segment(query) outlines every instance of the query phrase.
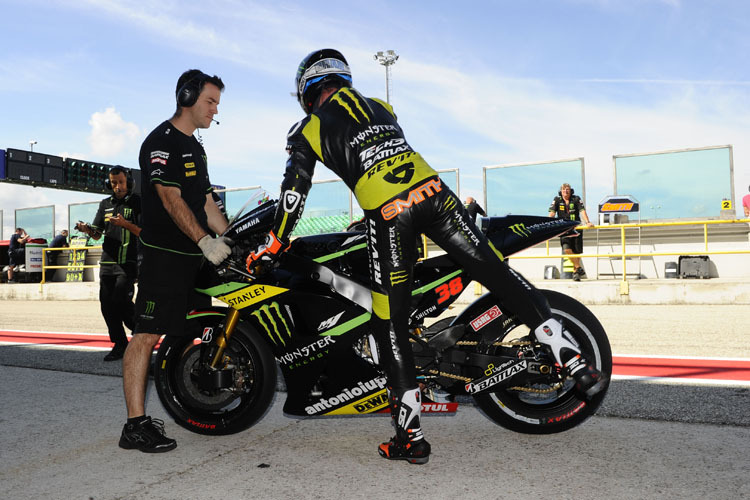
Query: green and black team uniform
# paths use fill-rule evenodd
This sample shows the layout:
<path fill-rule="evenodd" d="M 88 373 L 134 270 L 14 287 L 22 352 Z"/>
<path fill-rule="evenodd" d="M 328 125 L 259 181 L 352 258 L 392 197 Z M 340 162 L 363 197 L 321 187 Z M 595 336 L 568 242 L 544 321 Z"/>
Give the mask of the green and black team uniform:
<path fill-rule="evenodd" d="M 408 329 L 408 319 L 413 268 L 417 254 L 415 242 L 419 234 L 424 234 L 444 249 L 473 277 L 477 278 L 526 324 L 533 328 L 553 322 L 548 302 L 530 283 L 506 264 L 500 254 L 477 227 L 459 199 L 420 155 L 409 145 L 390 105 L 378 99 L 365 97 L 352 87 L 348 65 L 340 53 L 330 48 L 309 54 L 300 66 L 297 75 L 298 99 L 308 116 L 292 127 L 287 138 L 288 159 L 281 189 L 279 209 L 269 239 L 277 249 L 285 247 L 302 213 L 316 162 L 320 161 L 341 178 L 354 193 L 365 214 L 373 305 L 372 327 L 376 338 L 383 368 L 388 379 L 391 411 L 397 431 L 394 439 L 380 446 L 379 453 L 386 458 L 404 459 L 414 463 L 426 463 L 431 447 L 423 438 L 420 422 L 421 405 Z M 311 85 L 323 85 L 325 77 L 334 80 L 340 88 L 317 107 L 316 103 L 323 90 L 307 92 Z M 268 249 L 248 257 L 248 267 Z M 557 322 L 555 338 L 561 338 L 561 328 Z M 562 343 L 555 340 L 558 355 Z"/>
<path fill-rule="evenodd" d="M 138 226 L 141 215 L 141 197 L 133 193 L 129 193 L 120 199 L 113 195 L 101 201 L 91 226 L 94 231 L 104 235 L 100 265 L 100 288 L 99 295 L 101 312 L 107 325 L 110 339 L 115 345 L 115 350 L 123 351 L 128 342 L 123 324 L 133 332 L 135 326 L 133 297 L 134 293 L 134 284 L 137 272 L 138 238 L 127 229 L 109 222 L 112 217 L 117 216 Z"/>
<path fill-rule="evenodd" d="M 142 190 L 143 208 L 141 237 L 142 249 L 142 259 L 139 270 L 139 291 L 136 300 L 136 333 L 183 335 L 185 314 L 196 304 L 197 296 L 194 292 L 196 277 L 203 255 L 197 244 L 179 229 L 166 210 L 154 186 L 158 185 L 179 187 L 183 199 L 201 226 L 208 233 L 212 233 L 208 226 L 205 210 L 206 195 L 212 191 L 208 174 L 205 150 L 195 137 L 183 134 L 169 122 L 165 120 L 145 140 L 141 148 L 139 159 L 143 182 Z"/>
<path fill-rule="evenodd" d="M 586 211 L 582 200 L 578 195 L 571 194 L 569 202 L 566 203 L 561 194 L 556 196 L 549 208 L 550 213 L 555 212 L 557 218 L 576 221 L 581 221 L 580 211 Z M 560 240 L 563 251 L 567 248 L 571 250 L 575 254 L 579 254 L 583 253 L 583 234 L 573 229 L 568 233 L 561 236 Z"/>

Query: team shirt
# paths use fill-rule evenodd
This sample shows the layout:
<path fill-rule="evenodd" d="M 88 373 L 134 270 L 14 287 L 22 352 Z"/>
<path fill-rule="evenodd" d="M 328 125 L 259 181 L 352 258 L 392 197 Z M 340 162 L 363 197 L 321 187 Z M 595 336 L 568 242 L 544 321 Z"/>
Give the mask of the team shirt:
<path fill-rule="evenodd" d="M 185 135 L 169 122 L 165 121 L 153 130 L 143 143 L 139 157 L 139 162 L 142 173 L 142 191 L 143 207 L 141 240 L 144 245 L 174 252 L 192 255 L 201 255 L 201 251 L 195 242 L 182 232 L 169 215 L 156 191 L 154 185 L 172 186 L 180 189 L 182 197 L 202 228 L 211 235 L 205 211 L 206 195 L 213 191 L 209 180 L 205 150 L 195 137 Z"/>
<path fill-rule="evenodd" d="M 113 195 L 101 201 L 99 207 L 92 223 L 92 228 L 104 234 L 104 240 L 102 244 L 102 254 L 100 263 L 104 265 L 123 264 L 130 262 L 135 263 L 137 259 L 137 237 L 124 227 L 120 227 L 109 223 L 113 216 L 119 215 L 124 219 L 139 226 L 141 211 L 141 198 L 136 194 L 129 194 L 120 199 Z"/>

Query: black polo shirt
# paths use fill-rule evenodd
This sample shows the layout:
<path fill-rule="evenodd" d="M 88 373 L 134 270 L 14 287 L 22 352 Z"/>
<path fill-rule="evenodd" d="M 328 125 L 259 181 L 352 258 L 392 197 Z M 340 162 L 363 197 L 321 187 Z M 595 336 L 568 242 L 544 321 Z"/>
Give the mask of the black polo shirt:
<path fill-rule="evenodd" d="M 172 125 L 169 121 L 165 121 L 153 130 L 142 144 L 139 159 L 142 176 L 142 197 L 143 205 L 141 242 L 146 246 L 189 255 L 202 255 L 198 245 L 182 232 L 169 215 L 155 189 L 154 184 L 178 187 L 181 191 L 181 196 L 199 223 L 207 233 L 211 234 L 205 211 L 206 195 L 212 191 L 207 169 L 207 161 L 205 150 L 195 137 L 185 135 Z"/>
<path fill-rule="evenodd" d="M 137 244 L 138 238 L 128 230 L 110 223 L 110 219 L 114 216 L 119 215 L 124 219 L 136 225 L 140 225 L 141 207 L 141 198 L 136 194 L 129 194 L 120 200 L 113 195 L 100 202 L 98 210 L 92 223 L 92 228 L 104 234 L 104 240 L 102 244 L 102 254 L 100 263 L 104 265 L 132 263 L 137 262 Z"/>

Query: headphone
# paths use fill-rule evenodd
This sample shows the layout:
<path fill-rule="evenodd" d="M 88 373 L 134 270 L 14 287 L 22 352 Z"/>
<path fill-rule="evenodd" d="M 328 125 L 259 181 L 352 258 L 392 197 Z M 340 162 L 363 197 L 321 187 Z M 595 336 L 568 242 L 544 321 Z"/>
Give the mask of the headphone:
<path fill-rule="evenodd" d="M 114 166 L 110 168 L 108 173 L 107 178 L 104 183 L 105 187 L 108 191 L 112 191 L 113 189 L 111 182 L 108 175 L 116 175 L 123 172 L 126 176 L 126 183 L 127 191 L 130 192 L 133 190 L 135 183 L 131 170 L 121 166 Z"/>
<path fill-rule="evenodd" d="M 570 188 L 571 196 L 576 192 L 574 190 L 571 186 Z M 562 190 L 558 191 L 558 196 L 561 197 L 562 197 L 561 191 Z"/>
<path fill-rule="evenodd" d="M 177 104 L 181 107 L 191 107 L 196 103 L 199 95 L 206 81 L 212 77 L 202 72 L 199 72 L 198 74 L 183 84 L 177 92 L 176 96 Z"/>

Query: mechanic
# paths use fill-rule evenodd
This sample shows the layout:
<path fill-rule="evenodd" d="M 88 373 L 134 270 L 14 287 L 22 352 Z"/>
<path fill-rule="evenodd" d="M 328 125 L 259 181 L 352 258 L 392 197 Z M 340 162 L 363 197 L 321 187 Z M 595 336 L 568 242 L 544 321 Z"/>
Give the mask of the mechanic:
<path fill-rule="evenodd" d="M 163 421 L 145 415 L 145 403 L 148 368 L 154 347 L 162 335 L 185 335 L 185 314 L 197 303 L 194 291 L 196 278 L 203 256 L 217 265 L 232 253 L 226 238 L 212 236 L 224 232 L 228 223 L 213 198 L 205 151 L 201 143 L 193 134 L 199 128 L 208 129 L 217 113 L 224 84 L 218 76 L 210 76 L 199 70 L 188 70 L 181 75 L 176 86 L 176 111 L 172 117 L 155 128 L 142 144 L 139 161 L 143 178 L 142 260 L 138 272 L 139 287 L 136 303 L 136 327 L 123 359 L 123 386 L 128 419 L 122 431 L 119 447 L 152 453 L 169 451 L 176 447 L 176 440 L 166 437 Z"/>
<path fill-rule="evenodd" d="M 100 284 L 99 295 L 101 312 L 107 326 L 110 340 L 114 345 L 111 351 L 104 357 L 105 361 L 119 360 L 123 357 L 128 341 L 123 325 L 133 332 L 134 326 L 134 307 L 133 303 L 134 287 L 137 271 L 137 239 L 141 231 L 139 224 L 141 212 L 141 197 L 133 192 L 134 182 L 129 170 L 121 166 L 114 166 L 110 170 L 104 185 L 114 193 L 101 201 L 91 225 L 79 221 L 74 228 L 95 240 L 99 240 L 104 235 L 100 265 Z"/>
<path fill-rule="evenodd" d="M 503 262 L 502 257 L 477 228 L 458 198 L 441 180 L 437 174 L 407 142 L 390 105 L 378 99 L 364 97 L 353 88 L 350 69 L 343 55 L 334 49 L 323 49 L 311 53 L 302 60 L 296 75 L 297 99 L 307 116 L 292 127 L 287 137 L 288 156 L 275 223 L 265 243 L 247 256 L 248 271 L 252 273 L 269 266 L 289 246 L 289 238 L 301 216 L 311 182 L 316 161 L 320 161 L 344 180 L 365 212 L 372 292 L 372 326 L 388 382 L 390 408 L 397 435 L 377 448 L 382 457 L 422 464 L 428 461 L 432 449 L 422 433 L 420 421 L 421 401 L 409 338 L 408 319 L 416 236 L 422 232 L 443 248 L 473 276 L 484 276 L 483 283 L 535 331 L 540 342 L 550 345 L 556 358 L 576 379 L 580 389 L 592 396 L 606 386 L 602 375 L 582 359 L 577 349 L 563 338 L 561 324 L 552 318 L 546 299 L 527 281 Z"/>
<path fill-rule="evenodd" d="M 549 216 L 569 220 L 583 221 L 587 227 L 594 227 L 594 224 L 590 222 L 582 200 L 579 196 L 575 195 L 572 186 L 567 183 L 563 183 L 558 192 L 558 196 L 554 198 L 549 208 Z M 571 231 L 560 236 L 561 247 L 566 255 L 583 254 L 583 234 L 573 229 Z M 577 257 L 570 257 L 570 261 L 573 263 L 574 269 L 572 279 L 579 282 L 581 278 L 586 275 L 581 265 L 581 259 Z"/>

